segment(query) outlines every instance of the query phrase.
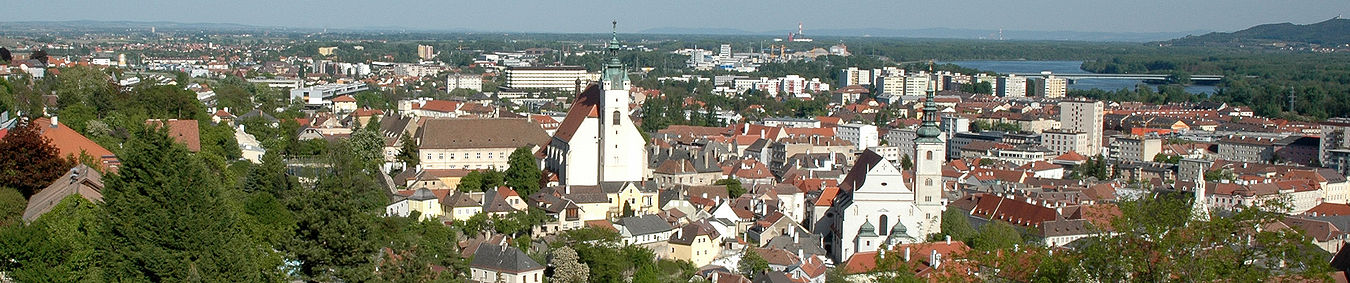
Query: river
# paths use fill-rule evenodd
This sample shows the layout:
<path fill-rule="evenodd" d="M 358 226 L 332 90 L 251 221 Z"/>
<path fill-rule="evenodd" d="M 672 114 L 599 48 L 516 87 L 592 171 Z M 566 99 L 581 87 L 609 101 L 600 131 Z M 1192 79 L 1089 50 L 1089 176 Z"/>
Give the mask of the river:
<path fill-rule="evenodd" d="M 1082 74 L 1091 73 L 1081 69 L 1082 61 L 996 61 L 973 60 L 969 61 L 959 61 L 937 62 L 941 64 L 951 63 L 962 67 L 994 72 L 1002 74 L 1011 73 L 1038 73 L 1044 71 L 1050 71 L 1057 74 Z M 1098 89 L 1107 90 L 1132 89 L 1143 82 L 1139 80 L 1113 79 L 1078 79 L 1069 85 L 1069 89 Z M 1184 87 L 1188 93 L 1199 93 L 1212 94 L 1217 89 L 1214 85 L 1192 85 Z"/>

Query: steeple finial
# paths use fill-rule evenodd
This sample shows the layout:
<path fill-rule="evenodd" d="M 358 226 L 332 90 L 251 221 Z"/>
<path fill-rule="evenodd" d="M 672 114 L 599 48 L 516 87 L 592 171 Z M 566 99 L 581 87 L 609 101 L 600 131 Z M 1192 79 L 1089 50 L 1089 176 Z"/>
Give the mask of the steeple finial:
<path fill-rule="evenodd" d="M 929 77 L 929 83 L 926 95 L 922 115 L 922 123 L 920 127 L 916 132 L 916 142 L 941 142 L 939 136 L 941 131 L 938 127 L 937 117 L 938 111 L 935 101 L 936 82 L 933 79 L 934 62 L 930 59 L 929 66 L 929 73 L 925 75 Z"/>

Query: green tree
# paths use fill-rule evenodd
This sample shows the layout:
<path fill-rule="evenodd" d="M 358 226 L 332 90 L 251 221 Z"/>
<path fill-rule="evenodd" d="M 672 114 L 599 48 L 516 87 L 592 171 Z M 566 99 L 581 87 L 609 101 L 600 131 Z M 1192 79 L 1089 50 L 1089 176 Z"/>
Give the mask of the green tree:
<path fill-rule="evenodd" d="M 404 133 L 400 140 L 400 150 L 396 158 L 400 162 L 404 164 L 405 170 L 411 170 L 419 164 L 420 160 L 418 146 L 411 136 L 410 134 Z"/>
<path fill-rule="evenodd" d="M 969 242 L 976 234 L 976 230 L 970 225 L 967 214 L 958 209 L 948 209 L 944 212 L 940 227 L 943 234 L 950 237 L 954 240 Z"/>
<path fill-rule="evenodd" d="M 1297 229 L 1260 229 L 1282 221 L 1288 211 L 1288 199 L 1275 199 L 1236 209 L 1224 215 L 1213 215 L 1209 221 L 1198 221 L 1192 214 L 1189 194 L 1164 194 L 1128 198 L 1119 204 L 1121 214 L 1110 222 L 1115 232 L 1085 242 L 1074 255 L 1080 256 L 1079 263 L 1088 267 L 1086 281 L 1120 281 L 1124 280 L 1165 281 L 1181 278 L 1197 281 L 1225 280 L 1251 282 L 1269 280 L 1278 276 L 1308 278 L 1312 280 L 1325 280 L 1330 268 L 1326 261 L 1330 258 L 1311 244 L 1310 238 Z"/>
<path fill-rule="evenodd" d="M 1020 233 L 1016 228 L 1005 222 L 999 221 L 994 221 L 984 225 L 980 228 L 978 233 L 974 235 L 972 248 L 979 250 L 988 251 L 1010 249 L 1023 242 Z"/>
<path fill-rule="evenodd" d="M 769 265 L 766 259 L 762 258 L 755 250 L 755 248 L 746 248 L 738 263 L 738 271 L 743 275 L 754 280 L 754 276 L 768 270 Z"/>
<path fill-rule="evenodd" d="M 21 219 L 27 204 L 25 197 L 17 190 L 5 187 L 0 187 L 0 227 L 21 223 Z"/>
<path fill-rule="evenodd" d="M 742 187 L 742 185 L 740 181 L 736 179 L 732 178 L 718 180 L 713 184 L 718 185 L 722 185 L 726 186 L 728 190 L 728 194 L 730 198 L 737 198 L 743 194 L 746 193 L 746 189 Z"/>
<path fill-rule="evenodd" d="M 342 142 L 324 157 L 331 169 L 324 172 L 313 187 L 301 187 L 290 190 L 287 206 L 295 213 L 296 229 L 293 239 L 286 245 L 286 249 L 299 263 L 298 274 L 308 280 L 331 281 L 364 281 L 372 278 L 374 266 L 372 260 L 378 249 L 375 234 L 375 228 L 385 202 L 385 197 L 373 177 L 377 169 L 368 159 L 363 158 L 357 143 Z"/>
<path fill-rule="evenodd" d="M 522 196 L 529 196 L 534 194 L 540 190 L 541 171 L 539 168 L 538 163 L 529 147 L 521 147 L 514 150 L 509 157 L 509 167 L 505 173 L 505 183 Z"/>
<path fill-rule="evenodd" d="M 578 283 L 587 282 L 589 272 L 589 268 L 585 263 L 581 263 L 575 250 L 567 246 L 563 246 L 553 250 L 552 255 L 551 265 L 554 266 L 553 275 L 549 277 L 549 282 L 568 283 Z"/>
<path fill-rule="evenodd" d="M 101 251 L 107 258 L 109 276 L 123 279 L 185 281 L 272 281 L 280 279 L 279 262 L 263 261 L 271 251 L 264 249 L 241 232 L 243 224 L 222 198 L 217 181 L 213 178 L 201 178 L 208 173 L 205 166 L 182 145 L 176 143 L 162 130 L 142 130 L 127 146 L 118 173 L 106 176 L 104 195 L 107 229 L 107 245 Z"/>
<path fill-rule="evenodd" d="M 905 154 L 901 159 L 901 163 L 903 170 L 910 170 L 914 167 L 913 161 L 909 155 Z"/>
<path fill-rule="evenodd" d="M 0 226 L 0 272 L 4 272 L 11 278 L 20 282 L 104 282 L 104 264 L 96 247 L 102 238 L 103 226 L 103 212 L 98 206 L 78 195 L 71 195 L 63 199 L 47 213 L 28 225 L 23 224 Z"/>
<path fill-rule="evenodd" d="M 50 139 L 43 136 L 40 132 L 41 125 L 31 122 L 18 125 L 8 131 L 6 135 L 0 139 L 0 186 L 14 188 L 18 190 L 27 198 L 49 185 L 73 166 L 74 162 L 68 158 L 59 156 L 59 152 Z"/>

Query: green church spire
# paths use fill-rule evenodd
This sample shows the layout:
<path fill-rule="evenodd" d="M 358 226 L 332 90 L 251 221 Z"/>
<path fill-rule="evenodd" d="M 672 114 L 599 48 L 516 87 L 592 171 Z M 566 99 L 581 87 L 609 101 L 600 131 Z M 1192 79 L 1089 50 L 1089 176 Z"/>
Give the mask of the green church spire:
<path fill-rule="evenodd" d="M 941 131 L 938 127 L 938 120 L 939 113 L 935 101 L 935 88 L 930 79 L 922 114 L 923 121 L 916 133 L 917 137 L 915 141 L 919 143 L 939 143 L 943 142 L 939 138 Z M 929 71 L 929 76 L 933 75 L 933 69 L 932 62 L 930 62 Z"/>
<path fill-rule="evenodd" d="M 627 79 L 627 75 L 623 65 L 620 60 L 618 53 L 620 46 L 619 42 L 617 39 L 617 21 L 612 21 L 612 38 L 608 45 L 610 59 L 606 67 L 603 80 L 609 85 L 610 89 L 621 89 Z"/>

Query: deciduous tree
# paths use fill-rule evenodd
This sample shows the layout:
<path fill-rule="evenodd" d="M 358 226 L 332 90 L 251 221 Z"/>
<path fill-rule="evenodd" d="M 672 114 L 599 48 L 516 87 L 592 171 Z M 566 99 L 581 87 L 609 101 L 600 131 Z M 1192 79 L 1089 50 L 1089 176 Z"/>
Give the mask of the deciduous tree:
<path fill-rule="evenodd" d="M 68 158 L 59 156 L 59 150 L 53 145 L 51 140 L 43 136 L 40 131 L 43 126 L 32 122 L 27 122 L 14 127 L 0 140 L 0 185 L 17 189 L 27 198 L 49 185 L 73 166 L 74 162 Z"/>

